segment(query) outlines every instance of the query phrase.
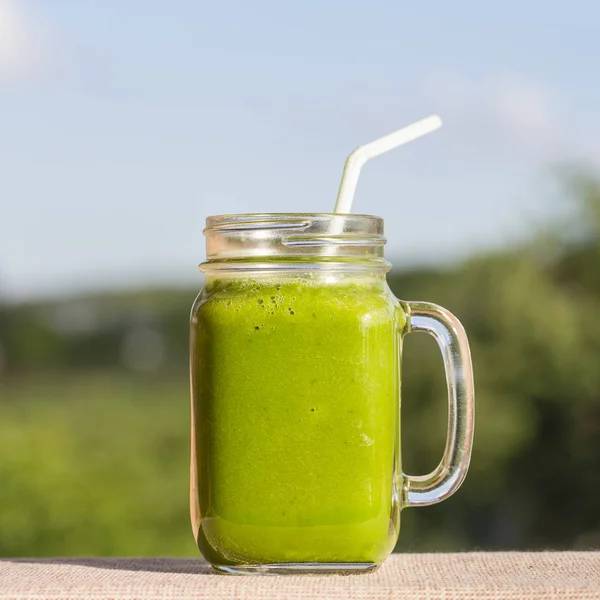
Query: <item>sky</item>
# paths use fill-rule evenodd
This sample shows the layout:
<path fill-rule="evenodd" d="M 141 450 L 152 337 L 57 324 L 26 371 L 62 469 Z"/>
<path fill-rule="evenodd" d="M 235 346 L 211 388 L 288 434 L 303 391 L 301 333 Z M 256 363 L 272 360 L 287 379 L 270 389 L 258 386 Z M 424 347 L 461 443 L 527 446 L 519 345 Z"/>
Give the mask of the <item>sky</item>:
<path fill-rule="evenodd" d="M 445 263 L 522 238 L 557 209 L 549 185 L 557 165 L 566 162 L 600 168 L 600 38 L 597 34 L 600 3 L 589 1 L 451 2 L 406 3 L 389 0 L 220 1 L 86 0 L 0 0 L 0 296 L 16 300 L 135 285 L 201 283 L 195 266 L 204 259 L 203 221 L 211 214 L 246 212 L 325 212 L 332 211 L 345 158 L 357 146 L 435 112 L 445 121 L 442 130 L 370 162 L 362 172 L 353 210 L 385 217 L 388 257 L 396 268 Z"/>

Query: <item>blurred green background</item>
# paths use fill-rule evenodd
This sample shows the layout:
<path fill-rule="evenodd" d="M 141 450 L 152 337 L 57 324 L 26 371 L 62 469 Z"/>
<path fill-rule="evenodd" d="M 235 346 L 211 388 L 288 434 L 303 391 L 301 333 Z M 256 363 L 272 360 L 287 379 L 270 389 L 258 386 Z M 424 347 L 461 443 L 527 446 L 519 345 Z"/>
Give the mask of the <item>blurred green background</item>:
<path fill-rule="evenodd" d="M 189 418 L 187 366 L 188 314 L 197 290 L 168 288 L 64 297 L 59 300 L 4 303 L 0 309 L 0 556 L 87 555 L 197 555 L 188 521 L 188 458 Z M 588 548 L 600 546 L 600 318 L 600 182 L 588 174 L 572 174 L 565 177 L 563 219 L 531 235 L 530 240 L 499 251 L 481 254 L 440 270 L 430 268 L 390 273 L 390 285 L 400 298 L 432 300 L 449 308 L 463 321 L 470 338 L 476 379 L 477 413 L 474 453 L 467 481 L 454 497 L 432 508 L 405 510 L 398 550 L 436 550 L 550 548 Z M 424 336 L 410 336 L 405 345 L 403 392 L 403 451 L 405 471 L 419 474 L 433 468 L 441 456 L 446 426 L 445 390 L 440 358 L 433 342 Z"/>
<path fill-rule="evenodd" d="M 363 171 L 352 210 L 385 218 L 391 287 L 401 299 L 439 302 L 461 318 L 471 339 L 477 395 L 476 439 L 470 472 L 460 492 L 438 506 L 404 511 L 398 551 L 600 547 L 600 83 L 598 76 L 600 3 L 589 0 L 508 3 L 359 1 L 189 0 L 156 3 L 149 0 L 0 0 L 0 555 L 197 555 L 188 518 L 188 314 L 202 282 L 194 267 L 204 257 L 202 230 L 206 217 L 218 213 L 324 211 L 332 209 L 344 159 L 353 148 L 435 112 L 445 121 L 441 131 L 371 162 Z M 407 337 L 403 376 L 403 460 L 406 473 L 424 473 L 435 467 L 443 450 L 447 412 L 441 358 L 428 336 Z M 578 169 L 551 169 L 568 163 Z"/>

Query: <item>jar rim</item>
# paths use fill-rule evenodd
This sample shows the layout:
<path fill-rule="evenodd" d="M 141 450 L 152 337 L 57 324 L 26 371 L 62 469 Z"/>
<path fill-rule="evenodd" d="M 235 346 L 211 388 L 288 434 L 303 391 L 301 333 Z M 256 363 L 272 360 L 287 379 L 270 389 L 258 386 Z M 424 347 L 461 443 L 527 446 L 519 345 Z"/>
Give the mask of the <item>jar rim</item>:
<path fill-rule="evenodd" d="M 206 222 L 205 234 L 209 233 L 214 229 L 225 229 L 230 227 L 240 230 L 246 226 L 257 229 L 261 223 L 266 228 L 277 228 L 281 227 L 288 228 L 308 227 L 312 223 L 329 223 L 336 226 L 340 233 L 344 228 L 357 229 L 367 229 L 372 232 L 376 231 L 383 234 L 383 218 L 374 215 L 355 213 L 333 213 L 305 212 L 275 213 L 261 212 L 259 213 L 240 213 L 220 214 L 207 217 Z M 285 221 L 291 221 L 288 225 L 284 225 Z M 308 221 L 302 224 L 298 222 L 303 220 Z"/>
<path fill-rule="evenodd" d="M 207 217 L 207 222 L 210 220 L 215 220 L 228 219 L 242 217 L 261 217 L 268 216 L 275 217 L 298 216 L 329 217 L 353 217 L 374 219 L 383 220 L 383 218 L 376 215 L 364 213 L 340 213 L 318 212 L 259 212 L 255 213 L 225 213 L 214 215 Z"/>
<path fill-rule="evenodd" d="M 206 237 L 207 259 L 203 266 L 226 262 L 230 265 L 234 262 L 273 263 L 273 259 L 303 261 L 310 258 L 313 262 L 324 262 L 336 259 L 342 263 L 349 259 L 354 263 L 359 262 L 372 265 L 374 261 L 383 261 L 383 247 L 386 242 L 383 219 L 374 215 L 326 213 L 242 213 L 208 216 L 204 233 Z"/>

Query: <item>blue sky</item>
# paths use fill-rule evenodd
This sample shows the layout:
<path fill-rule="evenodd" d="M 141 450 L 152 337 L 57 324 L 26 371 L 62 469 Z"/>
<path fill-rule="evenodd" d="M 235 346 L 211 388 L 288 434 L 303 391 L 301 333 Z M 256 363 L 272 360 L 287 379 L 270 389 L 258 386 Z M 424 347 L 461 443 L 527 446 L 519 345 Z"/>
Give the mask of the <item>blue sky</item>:
<path fill-rule="evenodd" d="M 431 113 L 439 113 L 446 124 L 439 132 L 373 161 L 363 169 L 354 210 L 385 217 L 389 257 L 397 267 L 452 260 L 524 235 L 555 208 L 548 182 L 553 165 L 566 161 L 600 166 L 599 4 L 594 2 L 414 3 L 383 1 L 234 2 L 107 0 L 0 0 L 0 296 L 19 298 L 63 294 L 73 291 L 161 282 L 200 283 L 195 267 L 204 257 L 203 222 L 207 215 L 228 212 L 331 211 L 345 158 L 354 147 Z"/>

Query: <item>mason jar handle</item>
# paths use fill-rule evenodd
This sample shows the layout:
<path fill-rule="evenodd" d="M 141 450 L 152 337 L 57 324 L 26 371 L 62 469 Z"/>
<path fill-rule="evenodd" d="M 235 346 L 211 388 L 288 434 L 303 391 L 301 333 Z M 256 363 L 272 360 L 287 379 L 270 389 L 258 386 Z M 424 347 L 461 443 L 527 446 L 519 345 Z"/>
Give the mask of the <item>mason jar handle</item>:
<path fill-rule="evenodd" d="M 474 428 L 474 390 L 472 366 L 468 341 L 465 331 L 458 319 L 446 309 L 434 304 L 422 302 L 404 302 L 407 317 L 406 326 L 403 333 L 426 332 L 435 338 L 442 354 L 446 375 L 448 394 L 448 426 L 445 450 L 442 458 L 437 468 L 429 474 L 422 476 L 403 475 L 403 506 L 425 506 L 440 502 L 454 493 L 461 485 L 468 469 L 471 454 Z"/>

